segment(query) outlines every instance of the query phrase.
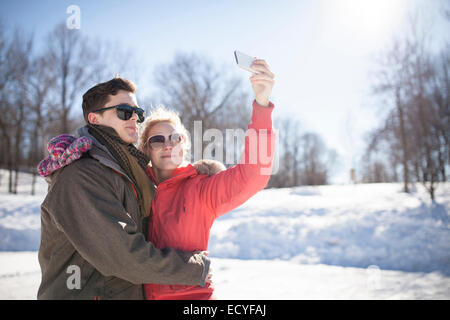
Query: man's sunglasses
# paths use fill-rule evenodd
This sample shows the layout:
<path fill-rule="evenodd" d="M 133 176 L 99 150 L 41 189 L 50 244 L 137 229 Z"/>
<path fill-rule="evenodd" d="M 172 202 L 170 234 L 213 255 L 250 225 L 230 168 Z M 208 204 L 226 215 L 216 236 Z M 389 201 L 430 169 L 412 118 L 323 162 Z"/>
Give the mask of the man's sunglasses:
<path fill-rule="evenodd" d="M 150 144 L 150 146 L 154 149 L 160 149 L 164 147 L 166 141 L 166 137 L 162 135 L 156 135 L 149 138 L 146 143 Z M 167 140 L 168 140 L 170 145 L 173 147 L 182 141 L 182 137 L 181 135 L 177 133 L 172 133 L 174 134 L 169 135 Z"/>
<path fill-rule="evenodd" d="M 142 123 L 145 119 L 145 112 L 143 109 L 130 106 L 126 104 L 121 104 L 119 105 L 109 107 L 105 107 L 94 111 L 92 112 L 99 112 L 115 108 L 117 113 L 117 117 L 120 119 L 125 121 L 130 119 L 132 116 L 134 111 L 138 117 L 137 123 Z"/>

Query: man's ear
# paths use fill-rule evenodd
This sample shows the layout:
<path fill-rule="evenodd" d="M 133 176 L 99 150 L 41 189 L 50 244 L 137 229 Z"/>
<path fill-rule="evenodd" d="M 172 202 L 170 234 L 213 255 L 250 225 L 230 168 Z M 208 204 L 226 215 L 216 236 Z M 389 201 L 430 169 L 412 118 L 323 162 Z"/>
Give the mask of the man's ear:
<path fill-rule="evenodd" d="M 88 115 L 88 120 L 90 124 L 99 124 L 98 117 L 97 119 L 98 114 L 91 112 Z"/>

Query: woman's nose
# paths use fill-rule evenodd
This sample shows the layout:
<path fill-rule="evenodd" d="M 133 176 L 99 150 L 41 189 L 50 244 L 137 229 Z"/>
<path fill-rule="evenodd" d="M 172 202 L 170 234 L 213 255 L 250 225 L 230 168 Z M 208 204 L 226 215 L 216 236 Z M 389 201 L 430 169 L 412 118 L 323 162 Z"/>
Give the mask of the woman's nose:
<path fill-rule="evenodd" d="M 169 139 L 166 139 L 164 142 L 163 150 L 173 149 L 171 148 L 173 147 Z"/>

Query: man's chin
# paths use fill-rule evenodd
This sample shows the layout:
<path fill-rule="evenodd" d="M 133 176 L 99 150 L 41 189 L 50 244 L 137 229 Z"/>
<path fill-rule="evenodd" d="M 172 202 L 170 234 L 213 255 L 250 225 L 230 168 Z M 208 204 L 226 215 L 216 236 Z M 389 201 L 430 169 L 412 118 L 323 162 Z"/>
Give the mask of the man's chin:
<path fill-rule="evenodd" d="M 134 144 L 135 143 L 138 141 L 138 136 L 137 134 L 133 135 L 135 134 L 129 134 L 124 138 L 126 139 L 122 138 L 122 140 L 125 142 L 129 144 L 132 143 Z"/>

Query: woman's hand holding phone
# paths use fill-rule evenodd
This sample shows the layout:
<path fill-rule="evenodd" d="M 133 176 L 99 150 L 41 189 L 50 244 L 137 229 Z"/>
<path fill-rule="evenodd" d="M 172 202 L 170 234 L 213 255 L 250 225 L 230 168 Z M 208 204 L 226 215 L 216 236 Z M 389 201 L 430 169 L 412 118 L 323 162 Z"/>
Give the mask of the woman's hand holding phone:
<path fill-rule="evenodd" d="M 274 80 L 275 76 L 270 70 L 269 66 L 265 60 L 259 59 L 255 59 L 250 68 L 259 72 L 254 74 L 249 78 L 255 95 L 256 102 L 260 105 L 265 106 L 269 106 L 269 101 L 272 90 L 274 84 Z"/>

